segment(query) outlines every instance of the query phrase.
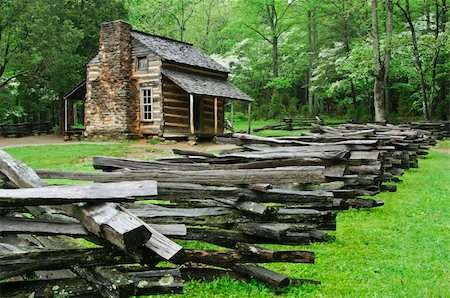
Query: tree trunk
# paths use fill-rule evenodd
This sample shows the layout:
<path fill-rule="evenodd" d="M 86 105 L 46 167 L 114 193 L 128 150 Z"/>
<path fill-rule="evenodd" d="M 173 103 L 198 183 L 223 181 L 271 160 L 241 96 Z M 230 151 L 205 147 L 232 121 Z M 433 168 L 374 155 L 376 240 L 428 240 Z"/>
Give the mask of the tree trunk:
<path fill-rule="evenodd" d="M 184 12 L 185 12 L 184 9 L 184 0 L 181 0 L 181 5 L 182 15 L 180 25 L 180 41 L 184 41 Z"/>
<path fill-rule="evenodd" d="M 429 120 L 428 106 L 427 101 L 426 85 L 424 76 L 423 72 L 422 63 L 420 59 L 420 55 L 418 47 L 416 34 L 410 11 L 409 0 L 405 0 L 405 8 L 403 8 L 398 2 L 397 5 L 402 11 L 408 23 L 410 29 L 413 48 L 412 48 L 415 61 L 415 65 L 418 73 L 421 89 L 422 111 L 424 119 Z"/>
<path fill-rule="evenodd" d="M 384 61 L 385 67 L 385 71 L 383 79 L 384 81 L 384 105 L 385 113 L 389 114 L 390 109 L 389 94 L 388 85 L 389 75 L 391 56 L 391 40 L 393 28 L 393 5 L 392 0 L 386 0 L 387 15 L 386 20 L 386 30 L 385 53 Z"/>
<path fill-rule="evenodd" d="M 440 91 L 439 100 L 445 102 L 447 97 L 449 96 L 448 91 L 447 93 L 449 82 L 449 77 L 448 72 L 445 72 L 445 76 L 444 74 L 440 79 L 439 86 L 440 84 Z M 446 29 L 446 24 L 448 20 L 447 9 L 448 9 L 447 5 L 446 0 L 442 0 L 442 4 L 441 25 L 441 30 L 443 34 L 443 36 L 447 36 L 445 35 Z M 441 56 L 440 60 L 440 64 L 444 64 L 444 63 L 446 59 L 450 59 L 450 55 L 446 52 L 445 56 Z M 449 110 L 450 108 L 449 109 L 448 107 L 446 112 L 448 116 Z"/>
<path fill-rule="evenodd" d="M 440 58 L 441 47 L 445 44 L 446 40 L 439 40 L 439 34 L 442 27 L 442 35 L 445 36 L 446 8 L 446 0 L 442 0 L 442 12 L 440 12 L 439 1 L 435 0 L 435 19 L 434 42 L 435 47 L 434 54 L 432 62 L 432 74 L 430 90 L 430 96 L 428 108 L 428 118 L 431 119 L 432 115 L 435 98 L 436 93 L 437 75 L 438 66 L 438 62 Z"/>
<path fill-rule="evenodd" d="M 313 12 L 310 10 L 308 10 L 307 19 L 308 42 L 308 55 L 309 57 L 307 73 L 307 77 L 306 81 L 307 85 L 307 92 L 308 110 L 310 115 L 313 115 L 314 107 L 314 97 L 310 87 L 312 69 L 313 51 L 313 47 L 312 42 L 313 38 L 312 25 Z"/>
<path fill-rule="evenodd" d="M 352 99 L 352 105 L 354 110 L 357 111 L 357 107 L 356 94 L 354 83 L 352 78 L 350 78 L 351 95 Z M 348 58 L 350 55 L 351 50 L 350 48 L 348 35 L 345 35 L 344 38 L 344 45 L 347 56 Z"/>
<path fill-rule="evenodd" d="M 275 34 L 272 38 L 272 75 L 274 78 L 278 77 L 279 72 L 278 59 L 278 36 Z"/>
<path fill-rule="evenodd" d="M 385 67 L 381 60 L 380 50 L 379 33 L 378 19 L 377 6 L 377 0 L 371 0 L 372 25 L 373 27 L 373 38 L 375 65 L 375 72 L 374 95 L 374 106 L 375 122 L 381 122 L 385 121 L 384 108 L 384 85 Z"/>

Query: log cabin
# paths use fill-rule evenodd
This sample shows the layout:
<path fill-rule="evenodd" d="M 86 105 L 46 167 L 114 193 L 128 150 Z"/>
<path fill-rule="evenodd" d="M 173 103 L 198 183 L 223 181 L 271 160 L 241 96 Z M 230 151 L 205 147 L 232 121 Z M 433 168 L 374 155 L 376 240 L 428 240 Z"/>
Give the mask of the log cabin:
<path fill-rule="evenodd" d="M 86 63 L 86 79 L 65 95 L 64 130 L 69 133 L 75 114 L 71 104 L 76 100 L 84 100 L 84 118 L 85 136 L 96 138 L 132 138 L 156 135 L 168 138 L 179 137 L 208 137 L 223 134 L 225 105 L 227 101 L 243 101 L 248 103 L 250 113 L 252 99 L 228 81 L 229 70 L 206 54 L 187 43 L 135 30 L 127 23 L 119 20 L 101 24 L 98 53 Z"/>

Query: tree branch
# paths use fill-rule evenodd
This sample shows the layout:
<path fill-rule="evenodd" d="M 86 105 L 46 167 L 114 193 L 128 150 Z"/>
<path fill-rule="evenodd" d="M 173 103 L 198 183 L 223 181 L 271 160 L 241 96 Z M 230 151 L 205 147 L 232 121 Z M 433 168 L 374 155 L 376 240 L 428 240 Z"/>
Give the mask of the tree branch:
<path fill-rule="evenodd" d="M 260 32 L 255 28 L 254 28 L 247 24 L 244 24 L 244 26 L 245 26 L 253 31 L 259 35 L 265 40 L 269 42 L 271 44 L 272 44 L 272 40 L 268 38 L 263 34 Z"/>
<path fill-rule="evenodd" d="M 39 65 L 31 72 L 23 72 L 12 76 L 1 82 L 0 83 L 0 89 L 4 87 L 10 83 L 11 81 L 20 77 L 27 77 L 27 79 L 21 79 L 22 82 L 30 81 L 30 80 L 38 78 L 37 74 L 41 69 L 44 65 L 45 60 L 44 60 L 39 63 Z"/>
<path fill-rule="evenodd" d="M 295 1 L 296 3 L 296 0 L 293 0 L 289 3 L 288 4 L 282 13 L 279 19 L 280 22 L 284 17 L 285 16 L 288 9 L 292 6 Z"/>
<path fill-rule="evenodd" d="M 193 15 L 194 9 L 191 10 L 191 11 L 185 20 L 184 19 L 183 25 L 184 27 L 184 24 L 188 23 L 187 22 L 191 17 Z"/>

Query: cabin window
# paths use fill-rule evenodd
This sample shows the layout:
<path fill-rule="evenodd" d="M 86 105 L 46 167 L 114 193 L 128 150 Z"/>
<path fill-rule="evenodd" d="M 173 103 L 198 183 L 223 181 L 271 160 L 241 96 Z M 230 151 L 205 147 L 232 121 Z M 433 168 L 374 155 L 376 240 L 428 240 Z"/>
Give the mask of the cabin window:
<path fill-rule="evenodd" d="M 148 64 L 147 57 L 138 57 L 137 60 L 136 70 L 141 71 L 146 71 L 148 67 Z"/>
<path fill-rule="evenodd" d="M 142 121 L 148 121 L 153 119 L 153 104 L 152 89 L 150 88 L 141 88 L 140 92 L 141 100 L 141 117 Z"/>

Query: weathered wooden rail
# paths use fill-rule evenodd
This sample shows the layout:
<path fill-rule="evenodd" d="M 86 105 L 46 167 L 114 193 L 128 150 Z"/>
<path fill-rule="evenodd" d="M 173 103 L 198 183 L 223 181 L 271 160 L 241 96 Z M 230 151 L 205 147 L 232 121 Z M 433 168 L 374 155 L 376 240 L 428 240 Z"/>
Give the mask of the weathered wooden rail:
<path fill-rule="evenodd" d="M 300 282 L 317 282 L 306 280 L 297 280 L 254 265 L 254 263 L 286 262 L 297 263 L 314 263 L 314 253 L 307 251 L 276 251 L 256 246 L 251 243 L 267 243 L 266 238 L 246 232 L 245 223 L 258 222 L 256 218 L 261 217 L 261 230 L 267 220 L 282 218 L 294 222 L 300 227 L 307 225 L 336 227 L 334 214 L 326 215 L 312 209 L 301 209 L 295 214 L 260 204 L 233 200 L 231 193 L 240 192 L 241 188 L 225 187 L 210 187 L 202 195 L 228 193 L 229 199 L 222 198 L 223 207 L 176 209 L 146 204 L 131 203 L 147 199 L 158 199 L 158 189 L 162 189 L 165 194 L 181 198 L 175 194 L 187 189 L 193 193 L 202 186 L 194 184 L 163 183 L 159 188 L 154 180 L 131 181 L 62 186 L 49 186 L 28 167 L 0 150 L 0 177 L 10 189 L 0 189 L 0 234 L 2 238 L 0 245 L 0 279 L 11 279 L 0 283 L 0 291 L 3 296 L 53 295 L 123 297 L 139 294 L 146 295 L 182 292 L 183 280 L 228 276 L 241 279 L 256 278 L 273 287 L 282 287 Z M 193 218 L 194 222 L 212 218 L 214 214 L 222 214 L 222 224 L 230 220 L 224 216 L 242 218 L 236 231 L 229 230 L 193 228 L 187 229 L 180 218 Z M 187 240 L 199 240 L 224 245 L 232 250 L 200 250 L 184 249 L 166 236 Z M 322 241 L 320 232 L 305 233 L 300 240 L 279 230 L 287 240 L 290 236 L 291 242 L 305 244 L 313 238 Z M 83 238 L 98 245 L 94 248 L 80 247 L 72 238 Z M 161 261 L 168 261 L 181 267 L 177 269 L 166 269 L 154 268 Z M 24 281 L 19 276 L 34 274 L 43 279 Z M 132 272 L 123 271 L 131 264 L 141 263 L 141 268 L 134 267 Z M 299 192 L 299 196 L 312 197 L 320 193 L 314 191 L 309 194 Z M 31 214 L 33 218 L 25 218 L 23 214 Z M 274 241 L 283 242 L 280 237 Z M 214 201 L 221 197 L 211 197 Z"/>
<path fill-rule="evenodd" d="M 276 288 L 314 281 L 291 278 L 255 264 L 272 262 L 314 263 L 314 253 L 307 251 L 275 251 L 256 245 L 269 244 L 307 245 L 313 242 L 333 239 L 324 231 L 336 229 L 336 211 L 353 207 L 366 208 L 381 206 L 383 202 L 362 197 L 396 189 L 395 184 L 406 169 L 418 166 L 418 161 L 442 134 L 442 125 L 427 124 L 433 131 L 417 129 L 412 125 L 342 124 L 337 127 L 315 125 L 309 135 L 269 138 L 238 134 L 218 140 L 241 145 L 234 149 L 215 154 L 189 150 L 173 150 L 179 156 L 146 161 L 94 156 L 93 167 L 104 171 L 85 173 L 39 170 L 38 175 L 25 165 L 0 151 L 0 185 L 10 189 L 0 190 L 0 234 L 3 238 L 0 248 L 0 278 L 11 278 L 0 285 L 2 296 L 25 296 L 33 293 L 49 295 L 51 289 L 70 289 L 74 295 L 102 295 L 106 297 L 120 297 L 138 294 L 181 293 L 183 280 L 219 278 L 225 276 L 240 279 L 254 278 Z M 168 238 L 213 243 L 231 250 L 199 250 L 185 249 Z M 94 181 L 100 183 L 66 186 L 49 186 L 42 177 Z M 97 244 L 95 248 L 79 247 L 73 239 L 80 237 Z M 155 269 L 159 261 L 168 261 L 180 267 L 176 269 Z M 16 276 L 35 273 L 42 280 L 22 281 Z"/>
<path fill-rule="evenodd" d="M 286 130 L 290 131 L 299 130 L 303 130 L 311 128 L 314 124 L 327 125 L 338 125 L 346 122 L 335 122 L 325 121 L 317 117 L 314 118 L 284 118 L 277 122 L 273 124 L 253 129 L 254 133 L 255 132 L 266 130 Z"/>

